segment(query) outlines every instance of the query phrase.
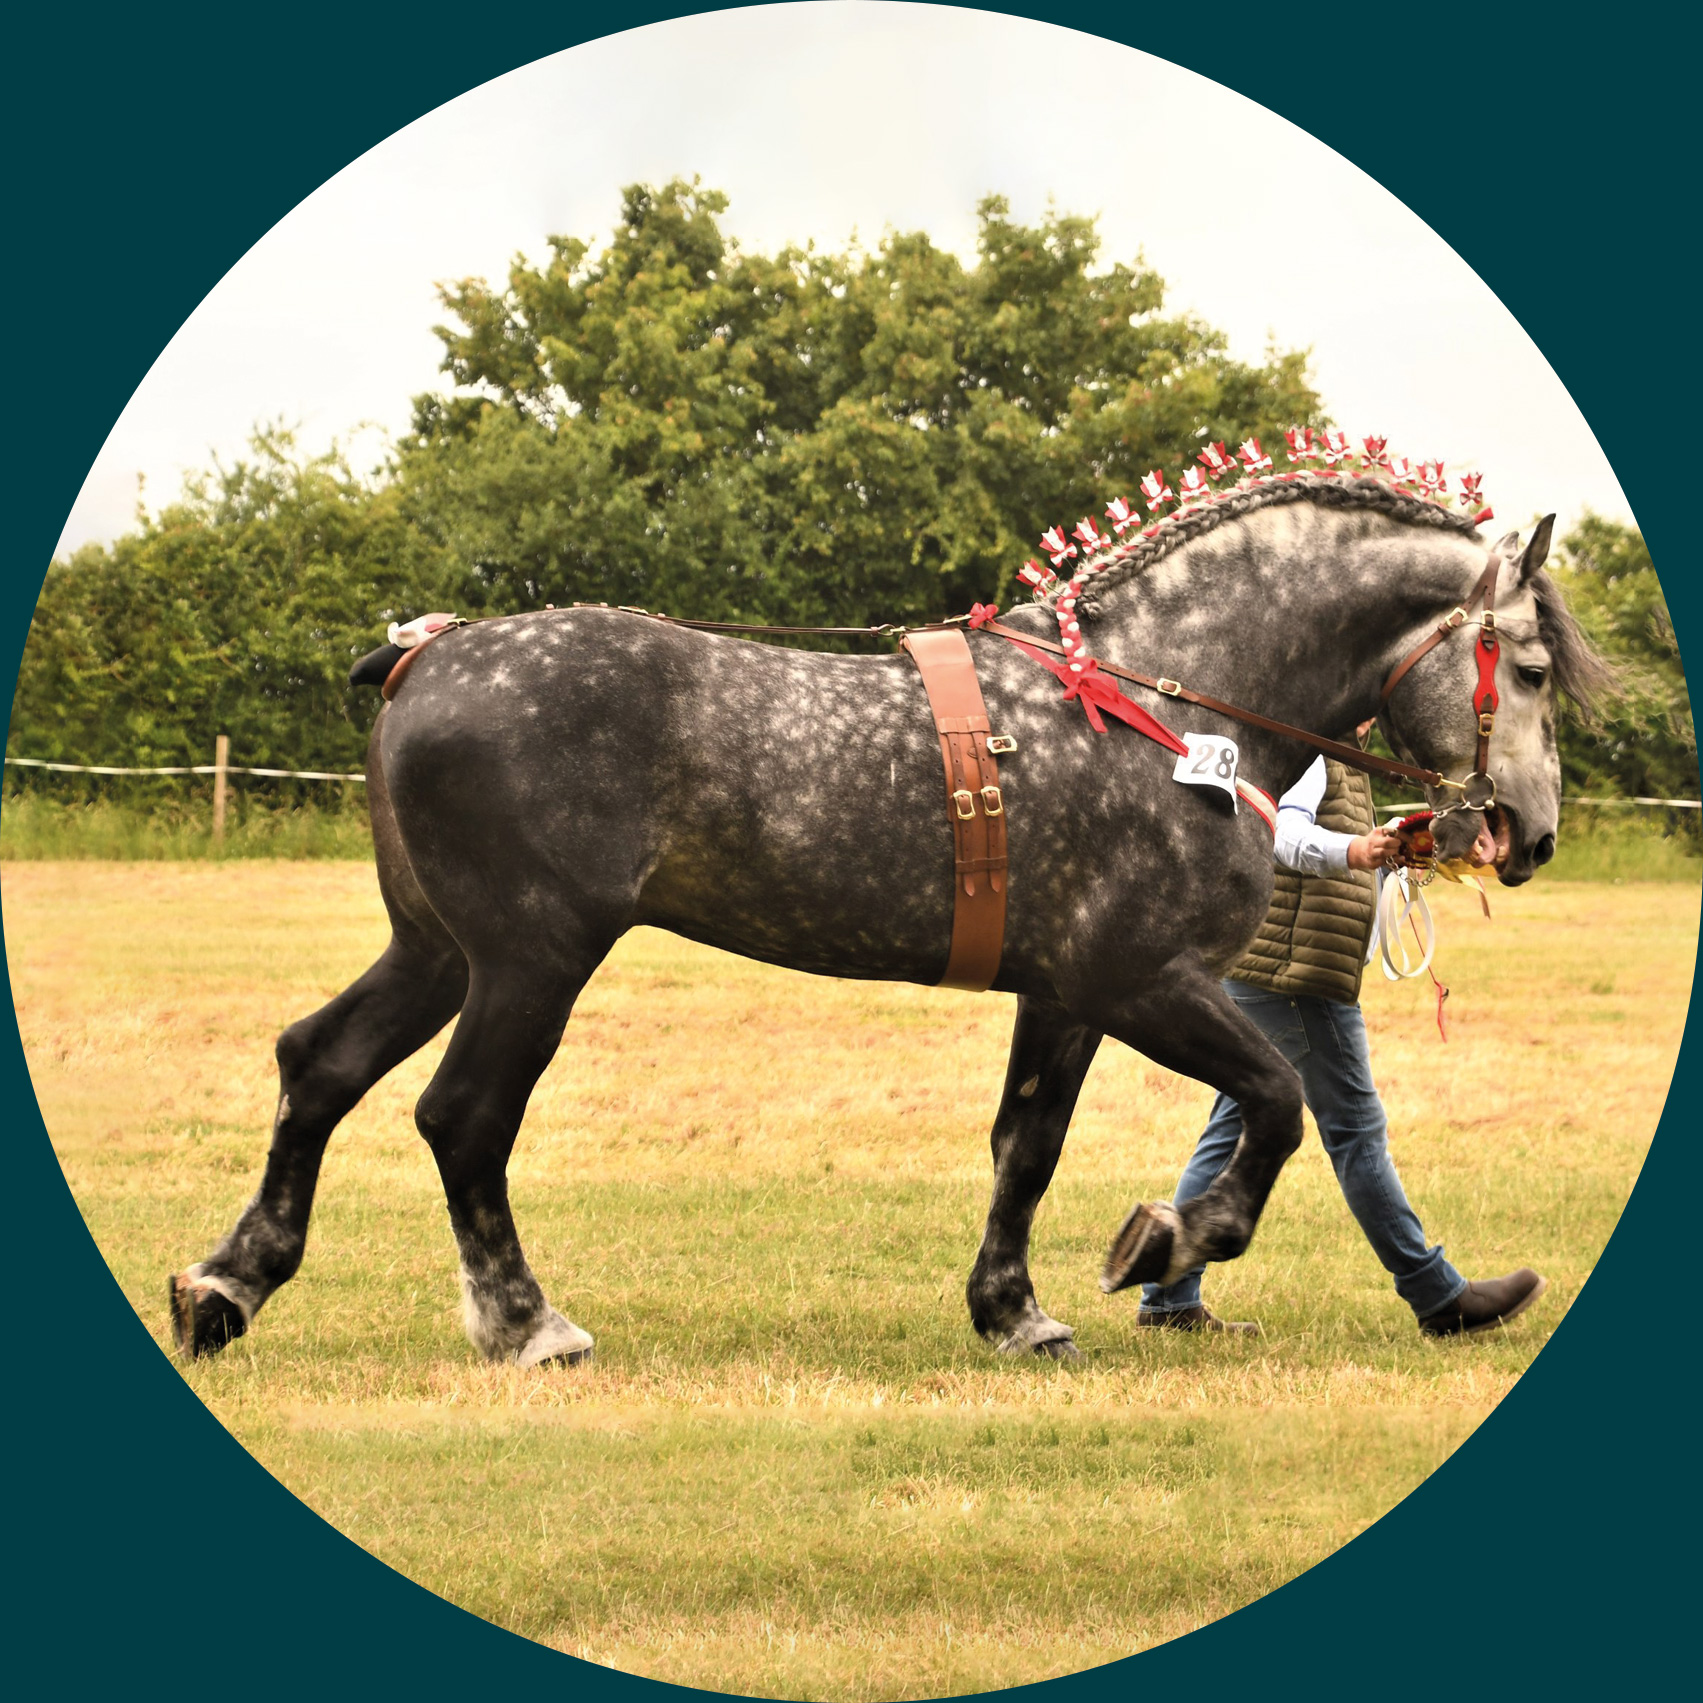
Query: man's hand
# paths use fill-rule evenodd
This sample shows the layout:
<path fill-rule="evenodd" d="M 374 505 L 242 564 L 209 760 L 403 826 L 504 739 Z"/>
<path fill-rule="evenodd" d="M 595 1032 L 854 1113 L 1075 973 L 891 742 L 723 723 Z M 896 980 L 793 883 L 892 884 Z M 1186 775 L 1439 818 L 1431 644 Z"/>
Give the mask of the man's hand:
<path fill-rule="evenodd" d="M 1365 835 L 1354 838 L 1347 847 L 1347 861 L 1350 868 L 1370 871 L 1393 864 L 1399 852 L 1399 836 L 1393 828 L 1380 826 Z"/>

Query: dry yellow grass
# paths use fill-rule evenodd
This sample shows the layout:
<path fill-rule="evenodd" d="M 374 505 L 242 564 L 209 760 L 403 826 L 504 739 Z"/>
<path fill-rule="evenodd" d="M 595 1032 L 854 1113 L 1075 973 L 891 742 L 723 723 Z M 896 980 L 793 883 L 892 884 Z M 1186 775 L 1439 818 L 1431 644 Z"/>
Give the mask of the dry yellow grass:
<path fill-rule="evenodd" d="M 1252 1252 L 1208 1280 L 1218 1311 L 1263 1321 L 1259 1343 L 1153 1339 L 1134 1331 L 1132 1300 L 1097 1295 L 1097 1257 L 1130 1199 L 1168 1193 L 1203 1117 L 1208 1093 L 1108 1044 L 1094 1070 L 1037 1233 L 1035 1271 L 1043 1303 L 1076 1326 L 1088 1359 L 1076 1368 L 1004 1363 L 972 1338 L 960 1296 L 989 1182 L 985 1147 L 1011 1017 L 1008 999 L 801 978 L 645 932 L 628 938 L 590 986 L 531 1110 L 511 1174 L 523 1235 L 551 1297 L 600 1336 L 593 1368 L 526 1373 L 477 1363 L 461 1335 L 442 1195 L 411 1115 L 441 1043 L 373 1090 L 332 1145 L 306 1267 L 234 1350 L 185 1374 L 225 1424 L 296 1493 L 376 1554 L 451 1599 L 540 1640 L 639 1673 L 750 1692 L 855 1697 L 930 1695 L 1035 1680 L 1143 1648 L 1228 1612 L 1321 1559 L 1401 1498 L 1471 1433 L 1538 1352 L 1588 1273 L 1630 1191 L 1666 1094 L 1689 996 L 1699 897 L 1692 886 L 1547 885 L 1540 880 L 1480 920 L 1471 895 L 1439 893 L 1452 1041 L 1438 1043 L 1425 987 L 1369 985 L 1366 1006 L 1398 1164 L 1428 1226 L 1469 1273 L 1536 1263 L 1553 1285 L 1531 1317 L 1490 1340 L 1424 1343 L 1355 1230 L 1315 1142 L 1286 1171 Z M 161 1281 L 222 1233 L 258 1178 L 275 1088 L 269 1050 L 276 1031 L 344 986 L 382 946 L 385 929 L 370 870 L 351 864 L 8 865 L 3 892 L 11 974 L 25 1049 L 60 1161 L 99 1244 L 146 1326 L 164 1343 Z M 972 1068 L 960 1084 L 931 1040 L 949 1024 Z"/>

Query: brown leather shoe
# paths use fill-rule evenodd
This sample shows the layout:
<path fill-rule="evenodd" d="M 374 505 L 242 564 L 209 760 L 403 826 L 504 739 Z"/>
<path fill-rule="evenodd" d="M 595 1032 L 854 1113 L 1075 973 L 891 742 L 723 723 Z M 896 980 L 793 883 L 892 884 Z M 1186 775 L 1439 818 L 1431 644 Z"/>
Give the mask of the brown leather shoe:
<path fill-rule="evenodd" d="M 1251 1336 L 1261 1336 L 1261 1327 L 1255 1322 L 1232 1322 L 1219 1320 L 1204 1305 L 1189 1309 L 1169 1312 L 1139 1311 L 1137 1317 L 1138 1327 L 1199 1332 L 1226 1332 Z"/>
<path fill-rule="evenodd" d="M 1507 1323 L 1528 1309 L 1546 1289 L 1546 1280 L 1530 1268 L 1522 1269 L 1499 1279 L 1468 1283 L 1466 1289 L 1445 1308 L 1418 1320 L 1421 1333 L 1435 1337 L 1480 1333 Z"/>

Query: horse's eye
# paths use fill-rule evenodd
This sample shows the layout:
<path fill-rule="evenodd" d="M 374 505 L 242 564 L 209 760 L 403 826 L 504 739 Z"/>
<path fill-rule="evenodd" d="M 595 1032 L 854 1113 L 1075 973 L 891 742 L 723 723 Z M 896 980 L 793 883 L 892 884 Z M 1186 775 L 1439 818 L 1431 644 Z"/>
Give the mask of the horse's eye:
<path fill-rule="evenodd" d="M 1546 678 L 1546 669 L 1541 666 L 1528 665 L 1520 667 L 1517 672 L 1521 681 L 1534 689 L 1541 688 Z"/>

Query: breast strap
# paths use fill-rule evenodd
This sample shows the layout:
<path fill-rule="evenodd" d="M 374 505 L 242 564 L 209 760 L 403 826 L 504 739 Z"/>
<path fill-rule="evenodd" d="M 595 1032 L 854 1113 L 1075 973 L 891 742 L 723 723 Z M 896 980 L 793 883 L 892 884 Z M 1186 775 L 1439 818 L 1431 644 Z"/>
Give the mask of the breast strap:
<path fill-rule="evenodd" d="M 1007 835 L 997 762 L 989 747 L 990 727 L 972 656 L 960 629 L 913 631 L 901 641 L 920 671 L 940 741 L 946 784 L 947 815 L 954 835 L 954 911 L 951 943 L 946 969 L 938 985 L 976 991 L 986 991 L 997 975 L 1002 953 L 1006 911 Z"/>

